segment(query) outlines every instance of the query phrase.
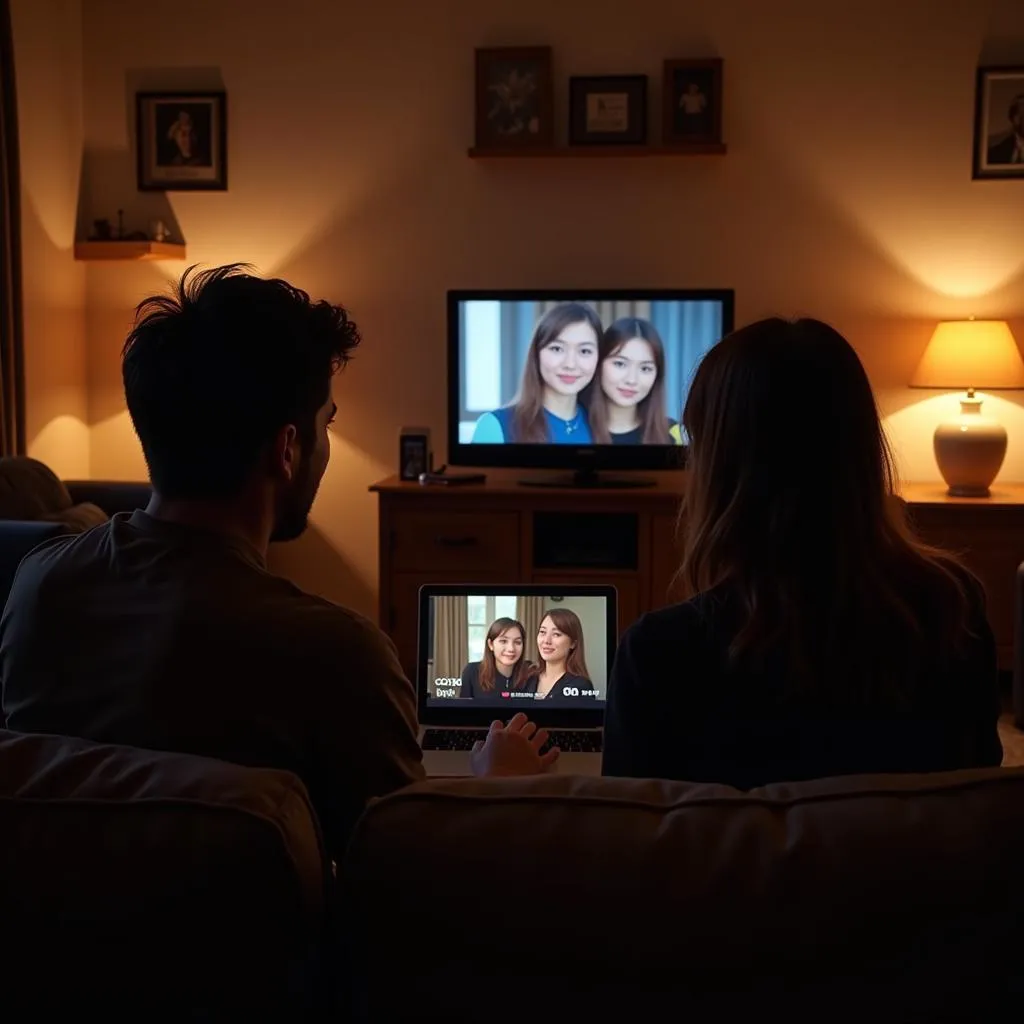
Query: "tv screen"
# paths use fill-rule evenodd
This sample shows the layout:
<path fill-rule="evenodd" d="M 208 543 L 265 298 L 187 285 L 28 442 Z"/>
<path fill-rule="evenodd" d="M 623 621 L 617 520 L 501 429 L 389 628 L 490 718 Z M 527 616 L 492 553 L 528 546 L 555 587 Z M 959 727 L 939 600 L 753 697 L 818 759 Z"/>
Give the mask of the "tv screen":
<path fill-rule="evenodd" d="M 458 465 L 579 467 L 581 459 L 591 468 L 667 468 L 682 464 L 680 416 L 695 367 L 708 349 L 733 327 L 733 292 L 725 290 L 576 291 L 563 292 L 449 292 L 449 462 Z"/>

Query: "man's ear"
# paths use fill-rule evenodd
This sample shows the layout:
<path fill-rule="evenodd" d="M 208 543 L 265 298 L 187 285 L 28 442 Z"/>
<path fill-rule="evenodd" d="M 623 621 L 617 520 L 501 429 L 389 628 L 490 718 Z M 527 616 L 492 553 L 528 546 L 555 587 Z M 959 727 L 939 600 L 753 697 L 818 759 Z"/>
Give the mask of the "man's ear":
<path fill-rule="evenodd" d="M 270 450 L 270 468 L 273 476 L 290 482 L 297 476 L 298 472 L 301 453 L 295 424 L 288 424 L 281 428 L 274 437 Z"/>

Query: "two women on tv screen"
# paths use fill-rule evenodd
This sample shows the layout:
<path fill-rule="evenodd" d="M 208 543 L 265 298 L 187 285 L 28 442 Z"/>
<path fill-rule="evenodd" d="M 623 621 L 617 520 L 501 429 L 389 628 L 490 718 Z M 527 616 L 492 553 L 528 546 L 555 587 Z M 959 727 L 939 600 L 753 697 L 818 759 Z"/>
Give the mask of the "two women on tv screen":
<path fill-rule="evenodd" d="M 664 347 L 658 332 L 649 321 L 635 316 L 618 319 L 605 329 L 593 308 L 585 303 L 567 302 L 554 306 L 538 320 L 529 348 L 518 394 L 510 405 L 482 415 L 477 422 L 471 442 L 488 444 L 531 443 L 672 445 L 680 443 L 679 426 L 665 415 L 664 373 L 665 369 Z"/>
<path fill-rule="evenodd" d="M 534 663 L 525 657 L 527 631 L 520 621 L 506 617 L 497 618 L 488 629 L 482 660 L 465 665 L 462 672 L 460 698 L 471 698 L 478 704 L 509 705 L 517 701 L 544 700 L 560 705 L 592 702 L 598 696 L 586 666 L 584 635 L 579 617 L 570 609 L 552 609 L 545 612 L 538 627 L 536 642 L 538 661 Z"/>

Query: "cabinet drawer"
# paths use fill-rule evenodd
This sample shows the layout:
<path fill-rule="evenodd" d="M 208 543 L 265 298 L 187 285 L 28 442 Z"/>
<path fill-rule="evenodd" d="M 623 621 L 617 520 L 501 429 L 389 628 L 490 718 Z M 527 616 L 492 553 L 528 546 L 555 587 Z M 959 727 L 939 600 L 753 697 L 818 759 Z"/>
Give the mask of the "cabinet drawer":
<path fill-rule="evenodd" d="M 511 581 L 518 574 L 520 559 L 520 522 L 517 513 L 470 513 L 435 511 L 426 512 L 403 511 L 392 513 L 390 542 L 391 562 L 394 571 L 466 571 L 470 573 L 508 574 Z M 466 582 L 473 582 L 473 578 L 467 577 Z"/>

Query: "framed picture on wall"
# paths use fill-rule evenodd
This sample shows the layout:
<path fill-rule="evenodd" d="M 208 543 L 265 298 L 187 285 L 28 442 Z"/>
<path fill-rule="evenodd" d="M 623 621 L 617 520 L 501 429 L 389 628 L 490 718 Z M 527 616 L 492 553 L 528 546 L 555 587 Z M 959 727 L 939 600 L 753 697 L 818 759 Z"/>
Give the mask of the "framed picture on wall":
<path fill-rule="evenodd" d="M 1024 66 L 979 68 L 977 72 L 972 177 L 976 179 L 1024 179 Z"/>
<path fill-rule="evenodd" d="M 214 191 L 227 189 L 227 151 L 226 94 L 222 92 L 146 92 L 136 94 L 137 187 L 141 191 Z"/>
<path fill-rule="evenodd" d="M 641 145 L 647 141 L 647 75 L 618 75 L 613 76 L 574 77 L 570 78 L 570 110 L 569 141 L 571 145 Z"/>
<path fill-rule="evenodd" d="M 554 138 L 552 67 L 550 47 L 476 49 L 476 150 L 551 148 Z"/>
<path fill-rule="evenodd" d="M 665 62 L 663 76 L 663 143 L 667 146 L 714 146 L 722 144 L 722 117 L 723 63 L 721 59 L 669 60 Z"/>

